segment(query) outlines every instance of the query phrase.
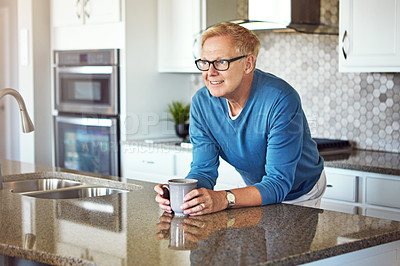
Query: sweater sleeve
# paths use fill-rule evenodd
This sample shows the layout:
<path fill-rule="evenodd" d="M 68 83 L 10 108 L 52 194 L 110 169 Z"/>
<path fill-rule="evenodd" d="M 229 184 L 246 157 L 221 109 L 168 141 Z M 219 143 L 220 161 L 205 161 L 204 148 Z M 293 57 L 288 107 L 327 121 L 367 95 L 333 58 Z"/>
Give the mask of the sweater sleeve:
<path fill-rule="evenodd" d="M 203 187 L 209 189 L 214 189 L 218 175 L 219 159 L 219 147 L 215 140 L 213 140 L 208 131 L 206 120 L 200 109 L 199 103 L 194 97 L 190 111 L 190 125 L 189 127 L 191 144 L 193 144 L 191 169 L 186 178 L 198 179 L 198 188 Z"/>
<path fill-rule="evenodd" d="M 302 153 L 303 127 L 302 110 L 299 95 L 293 91 L 292 92 L 278 100 L 273 107 L 269 115 L 267 127 L 269 128 L 269 133 L 267 137 L 267 146 L 265 170 L 265 174 L 260 182 L 253 185 L 259 190 L 262 197 L 262 204 L 264 205 L 282 202 L 290 191 L 294 182 L 296 167 Z"/>

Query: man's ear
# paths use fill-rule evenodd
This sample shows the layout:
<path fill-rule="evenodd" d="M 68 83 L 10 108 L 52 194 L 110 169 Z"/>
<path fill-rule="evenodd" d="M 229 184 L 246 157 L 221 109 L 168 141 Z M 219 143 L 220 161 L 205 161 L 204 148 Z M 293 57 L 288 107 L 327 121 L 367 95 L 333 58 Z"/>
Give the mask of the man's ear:
<path fill-rule="evenodd" d="M 248 74 L 252 72 L 255 66 L 255 59 L 254 55 L 251 54 L 249 55 L 245 58 L 246 60 L 246 64 L 245 73 Z"/>

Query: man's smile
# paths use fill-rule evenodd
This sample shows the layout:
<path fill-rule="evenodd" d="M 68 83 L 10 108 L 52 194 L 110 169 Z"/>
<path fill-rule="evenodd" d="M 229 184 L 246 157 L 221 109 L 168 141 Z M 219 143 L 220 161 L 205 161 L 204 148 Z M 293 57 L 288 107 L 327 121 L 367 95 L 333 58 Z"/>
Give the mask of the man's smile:
<path fill-rule="evenodd" d="M 217 85 L 222 83 L 225 81 L 211 81 L 209 82 L 213 85 Z"/>

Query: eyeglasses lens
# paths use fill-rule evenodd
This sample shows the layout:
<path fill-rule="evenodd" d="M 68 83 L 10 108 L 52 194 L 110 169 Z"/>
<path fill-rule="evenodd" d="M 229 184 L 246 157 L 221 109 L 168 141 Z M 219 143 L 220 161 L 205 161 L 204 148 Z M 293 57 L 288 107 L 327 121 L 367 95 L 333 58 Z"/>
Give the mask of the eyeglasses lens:
<path fill-rule="evenodd" d="M 228 69 L 229 67 L 229 61 L 225 60 L 218 60 L 210 62 L 206 60 L 197 60 L 196 63 L 197 68 L 202 71 L 208 71 L 210 67 L 211 64 L 214 64 L 213 65 L 216 70 L 223 71 Z"/>

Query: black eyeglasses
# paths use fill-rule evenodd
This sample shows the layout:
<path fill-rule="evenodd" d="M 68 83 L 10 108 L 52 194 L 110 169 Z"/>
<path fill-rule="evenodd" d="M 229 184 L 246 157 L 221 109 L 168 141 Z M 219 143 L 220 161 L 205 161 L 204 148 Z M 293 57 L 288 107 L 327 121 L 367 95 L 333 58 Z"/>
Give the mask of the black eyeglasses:
<path fill-rule="evenodd" d="M 195 63 L 197 67 L 200 71 L 208 71 L 210 67 L 211 63 L 217 71 L 225 71 L 229 69 L 230 65 L 230 63 L 238 60 L 247 56 L 248 55 L 243 55 L 241 56 L 230 59 L 222 59 L 211 61 L 199 59 L 195 60 Z"/>

